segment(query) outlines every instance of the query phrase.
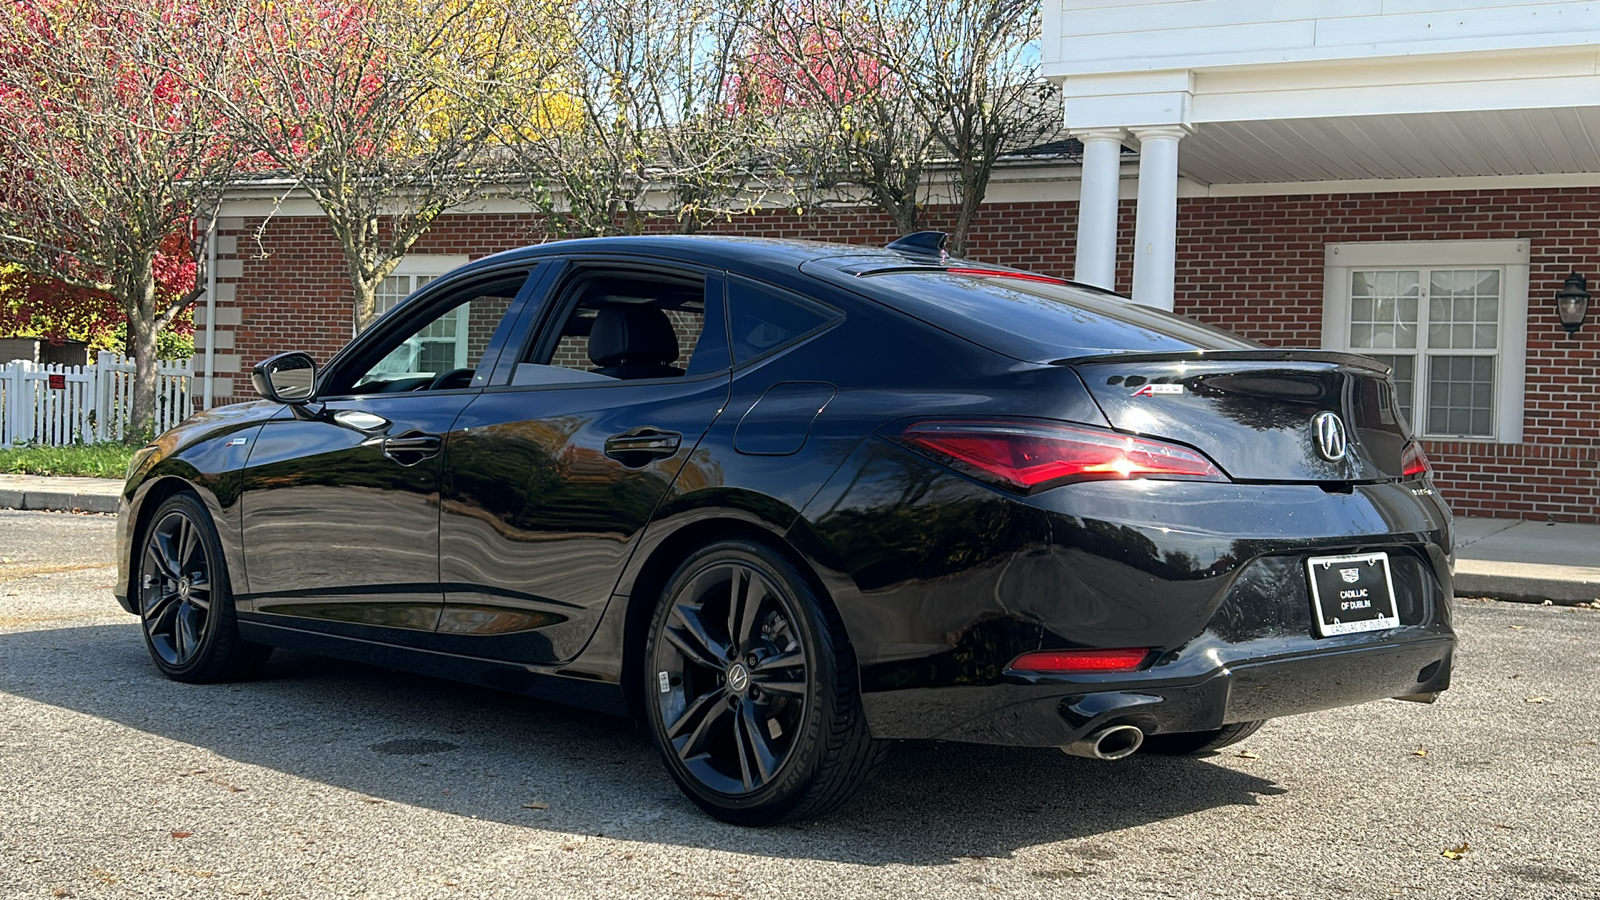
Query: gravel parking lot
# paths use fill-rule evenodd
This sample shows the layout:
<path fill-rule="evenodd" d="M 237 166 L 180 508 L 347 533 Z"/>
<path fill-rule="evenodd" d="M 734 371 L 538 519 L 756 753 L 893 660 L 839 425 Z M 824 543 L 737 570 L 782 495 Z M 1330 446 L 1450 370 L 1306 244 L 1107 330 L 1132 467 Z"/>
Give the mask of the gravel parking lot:
<path fill-rule="evenodd" d="M 1600 663 L 1600 611 L 1459 601 L 1457 686 L 1433 707 L 1390 701 L 1274 722 L 1244 744 L 1204 759 L 1135 758 L 1108 764 L 1045 751 L 925 744 L 900 745 L 876 783 L 848 808 L 822 821 L 755 831 L 710 821 L 676 792 L 644 734 L 625 721 L 372 667 L 285 653 L 274 657 L 262 681 L 200 688 L 163 681 L 150 666 L 135 623 L 110 597 L 112 517 L 0 511 L 0 897 L 726 898 L 787 897 L 1600 897 L 1600 709 L 1591 692 Z"/>

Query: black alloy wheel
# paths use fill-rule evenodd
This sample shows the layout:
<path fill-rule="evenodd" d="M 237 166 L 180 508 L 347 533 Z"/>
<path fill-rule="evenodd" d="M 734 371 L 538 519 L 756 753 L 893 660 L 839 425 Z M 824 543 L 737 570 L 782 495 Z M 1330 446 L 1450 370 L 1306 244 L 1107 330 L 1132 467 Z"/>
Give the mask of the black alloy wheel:
<path fill-rule="evenodd" d="M 266 659 L 271 649 L 240 639 L 222 550 L 204 503 L 190 493 L 171 496 L 156 510 L 144 532 L 138 562 L 138 603 L 147 647 L 157 668 L 168 677 L 182 682 L 203 683 L 230 680 L 248 675 Z"/>
<path fill-rule="evenodd" d="M 745 825 L 820 814 L 848 798 L 875 766 L 881 749 L 870 739 L 860 713 L 853 658 L 836 615 L 822 605 L 804 579 L 787 560 L 762 545 L 731 540 L 707 547 L 690 558 L 670 581 L 654 615 L 647 652 L 646 709 L 657 745 L 670 772 L 686 794 L 706 811 L 723 820 Z"/>

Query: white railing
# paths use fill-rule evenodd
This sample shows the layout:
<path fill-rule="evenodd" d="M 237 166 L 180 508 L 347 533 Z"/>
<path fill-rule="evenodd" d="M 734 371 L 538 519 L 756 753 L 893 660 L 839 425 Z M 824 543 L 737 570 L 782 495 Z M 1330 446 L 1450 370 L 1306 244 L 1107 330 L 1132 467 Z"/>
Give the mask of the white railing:
<path fill-rule="evenodd" d="M 99 352 L 96 363 L 86 366 L 38 365 L 21 359 L 0 365 L 0 447 L 8 448 L 23 444 L 56 446 L 124 439 L 131 411 L 135 364 L 109 352 Z M 158 365 L 155 431 L 161 433 L 193 413 L 190 391 L 193 375 L 192 361 L 162 362 Z"/>

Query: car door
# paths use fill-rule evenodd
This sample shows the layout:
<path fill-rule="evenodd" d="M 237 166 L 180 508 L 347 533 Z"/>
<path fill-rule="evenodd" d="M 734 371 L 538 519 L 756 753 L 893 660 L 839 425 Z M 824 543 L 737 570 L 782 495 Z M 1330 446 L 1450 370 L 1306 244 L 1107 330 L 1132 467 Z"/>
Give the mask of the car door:
<path fill-rule="evenodd" d="M 439 464 L 445 438 L 463 409 L 478 395 L 537 278 L 527 265 L 465 279 L 448 279 L 403 303 L 340 353 L 319 379 L 315 403 L 287 409 L 266 423 L 251 448 L 243 474 L 241 498 L 247 609 L 259 614 L 292 618 L 298 627 L 418 644 L 435 632 L 442 602 L 438 568 Z"/>
<path fill-rule="evenodd" d="M 515 356 L 503 358 L 499 384 L 491 385 L 467 407 L 448 438 L 442 481 L 440 577 L 446 588 L 439 647 L 468 655 L 546 664 L 573 658 L 591 636 L 624 566 L 659 502 L 727 401 L 730 375 L 721 274 L 619 260 L 572 260 L 553 284 L 541 325 Z"/>

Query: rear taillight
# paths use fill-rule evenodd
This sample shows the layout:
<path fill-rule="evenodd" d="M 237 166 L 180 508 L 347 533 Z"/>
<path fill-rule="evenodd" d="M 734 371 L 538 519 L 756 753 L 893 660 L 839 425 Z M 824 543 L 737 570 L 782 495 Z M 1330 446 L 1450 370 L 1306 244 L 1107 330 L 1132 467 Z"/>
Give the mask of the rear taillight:
<path fill-rule="evenodd" d="M 1431 476 L 1432 470 L 1431 464 L 1420 443 L 1413 441 L 1406 446 L 1402 458 L 1402 478 L 1409 479 Z"/>
<path fill-rule="evenodd" d="M 1024 493 L 1077 481 L 1152 478 L 1199 480 L 1227 480 L 1205 456 L 1186 447 L 1084 426 L 1037 422 L 937 420 L 914 423 L 893 437 L 910 448 L 997 485 Z"/>
<path fill-rule="evenodd" d="M 1149 654 L 1149 650 L 1144 648 L 1124 649 L 1085 649 L 1036 651 L 1023 654 L 1013 661 L 1008 668 L 1015 671 L 1050 673 L 1085 672 L 1113 672 L 1132 671 L 1138 669 Z"/>

